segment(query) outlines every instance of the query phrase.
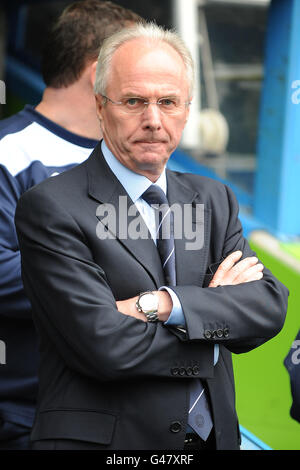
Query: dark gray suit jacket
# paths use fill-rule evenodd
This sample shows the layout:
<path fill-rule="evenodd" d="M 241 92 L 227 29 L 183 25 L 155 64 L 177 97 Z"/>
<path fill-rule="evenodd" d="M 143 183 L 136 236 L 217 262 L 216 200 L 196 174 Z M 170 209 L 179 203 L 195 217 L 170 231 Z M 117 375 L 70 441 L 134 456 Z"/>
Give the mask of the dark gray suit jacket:
<path fill-rule="evenodd" d="M 174 289 L 181 302 L 186 321 L 186 334 L 173 327 L 168 327 L 161 323 L 146 323 L 118 312 L 115 301 L 132 297 L 145 290 L 156 290 L 165 283 L 157 250 L 152 239 L 136 240 L 115 238 L 100 240 L 96 234 L 98 219 L 96 215 L 99 204 L 112 204 L 118 212 L 119 195 L 126 196 L 126 192 L 107 165 L 98 145 L 87 161 L 69 171 L 47 180 L 31 189 L 20 199 L 16 214 L 16 223 L 22 258 L 23 279 L 26 292 L 32 303 L 34 319 L 40 338 L 41 363 L 39 376 L 40 384 L 37 414 L 32 434 L 33 441 L 49 439 L 69 439 L 99 444 L 99 449 L 183 449 L 189 402 L 188 385 L 190 380 L 203 377 L 210 397 L 218 449 L 238 449 L 239 443 L 231 352 L 246 352 L 260 345 L 278 333 L 283 326 L 287 305 L 288 290 L 265 268 L 263 280 L 234 286 L 207 288 L 212 272 L 228 254 L 238 249 L 246 256 L 254 255 L 243 235 L 238 216 L 238 205 L 231 191 L 223 184 L 200 176 L 167 171 L 168 197 L 171 204 L 204 204 L 204 246 L 196 251 L 185 250 L 185 240 L 176 240 L 177 285 Z M 221 346 L 218 364 L 213 367 L 213 352 L 216 341 Z"/>

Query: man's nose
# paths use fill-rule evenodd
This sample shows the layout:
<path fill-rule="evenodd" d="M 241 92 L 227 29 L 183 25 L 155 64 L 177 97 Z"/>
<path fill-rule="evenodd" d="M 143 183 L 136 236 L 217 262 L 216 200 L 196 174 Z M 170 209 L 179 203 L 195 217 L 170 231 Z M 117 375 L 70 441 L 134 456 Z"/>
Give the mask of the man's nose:
<path fill-rule="evenodd" d="M 152 102 L 148 104 L 142 115 L 143 119 L 143 127 L 146 128 L 153 130 L 157 130 L 161 128 L 162 126 L 161 117 L 162 117 L 160 109 L 158 104 Z"/>

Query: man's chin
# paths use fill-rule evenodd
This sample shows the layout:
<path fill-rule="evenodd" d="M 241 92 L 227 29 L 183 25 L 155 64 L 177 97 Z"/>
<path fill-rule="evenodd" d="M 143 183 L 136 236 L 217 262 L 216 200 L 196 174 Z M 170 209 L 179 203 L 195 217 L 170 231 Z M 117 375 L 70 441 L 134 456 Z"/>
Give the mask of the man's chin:
<path fill-rule="evenodd" d="M 165 144 L 162 142 L 151 142 L 143 141 L 139 141 L 135 143 L 135 146 L 139 147 L 143 152 L 155 153 L 164 151 L 165 149 Z"/>
<path fill-rule="evenodd" d="M 167 155 L 164 159 L 163 154 L 155 152 L 151 151 L 153 152 L 145 152 L 136 160 L 138 168 L 141 170 L 145 170 L 149 171 L 153 170 L 153 172 L 157 173 L 157 171 L 162 171 L 168 159 Z"/>

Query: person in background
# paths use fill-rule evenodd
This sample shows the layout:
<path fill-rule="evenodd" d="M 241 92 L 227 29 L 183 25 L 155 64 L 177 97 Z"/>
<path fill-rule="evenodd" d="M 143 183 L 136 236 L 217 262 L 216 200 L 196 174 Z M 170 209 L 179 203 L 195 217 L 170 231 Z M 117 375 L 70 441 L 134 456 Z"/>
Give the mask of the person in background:
<path fill-rule="evenodd" d="M 31 305 L 24 292 L 21 276 L 20 256 L 14 223 L 14 216 L 17 202 L 20 196 L 32 186 L 51 176 L 61 173 L 86 159 L 102 136 L 97 119 L 93 89 L 96 64 L 100 46 L 105 38 L 120 29 L 142 20 L 137 14 L 110 1 L 88 0 L 71 3 L 63 12 L 53 26 L 44 48 L 42 62 L 42 75 L 46 85 L 41 102 L 35 107 L 28 105 L 19 113 L 0 122 L 0 339 L 6 350 L 6 364 L 0 364 L 0 449 L 23 449 L 29 446 L 29 435 L 33 422 L 36 404 L 37 390 L 38 346 L 36 334 L 32 320 Z"/>
<path fill-rule="evenodd" d="M 290 411 L 290 415 L 292 418 L 300 423 L 300 330 L 299 330 L 295 339 L 292 344 L 291 348 L 284 361 L 284 364 L 289 374 L 290 378 L 290 384 L 292 399 L 292 403 Z"/>
<path fill-rule="evenodd" d="M 21 253 L 24 287 L 32 303 L 34 317 L 41 343 L 40 388 L 36 418 L 31 436 L 33 449 L 92 450 L 239 449 L 239 426 L 235 406 L 234 380 L 231 353 L 246 353 L 276 335 L 284 324 L 287 306 L 288 290 L 259 262 L 242 233 L 236 198 L 230 189 L 217 181 L 197 175 L 166 170 L 169 157 L 179 144 L 193 96 L 193 62 L 190 53 L 178 35 L 151 23 L 121 30 L 105 40 L 99 54 L 95 84 L 97 108 L 103 139 L 85 162 L 30 189 L 19 199 L 15 220 Z"/>

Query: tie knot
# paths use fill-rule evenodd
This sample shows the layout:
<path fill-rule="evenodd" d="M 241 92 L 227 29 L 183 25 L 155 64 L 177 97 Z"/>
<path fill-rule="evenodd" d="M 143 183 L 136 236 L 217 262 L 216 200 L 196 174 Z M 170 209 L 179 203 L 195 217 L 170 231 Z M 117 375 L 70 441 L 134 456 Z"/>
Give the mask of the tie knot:
<path fill-rule="evenodd" d="M 159 186 L 155 185 L 151 185 L 142 195 L 142 198 L 150 205 L 159 204 L 167 204 L 168 206 L 168 200 L 164 192 Z"/>

